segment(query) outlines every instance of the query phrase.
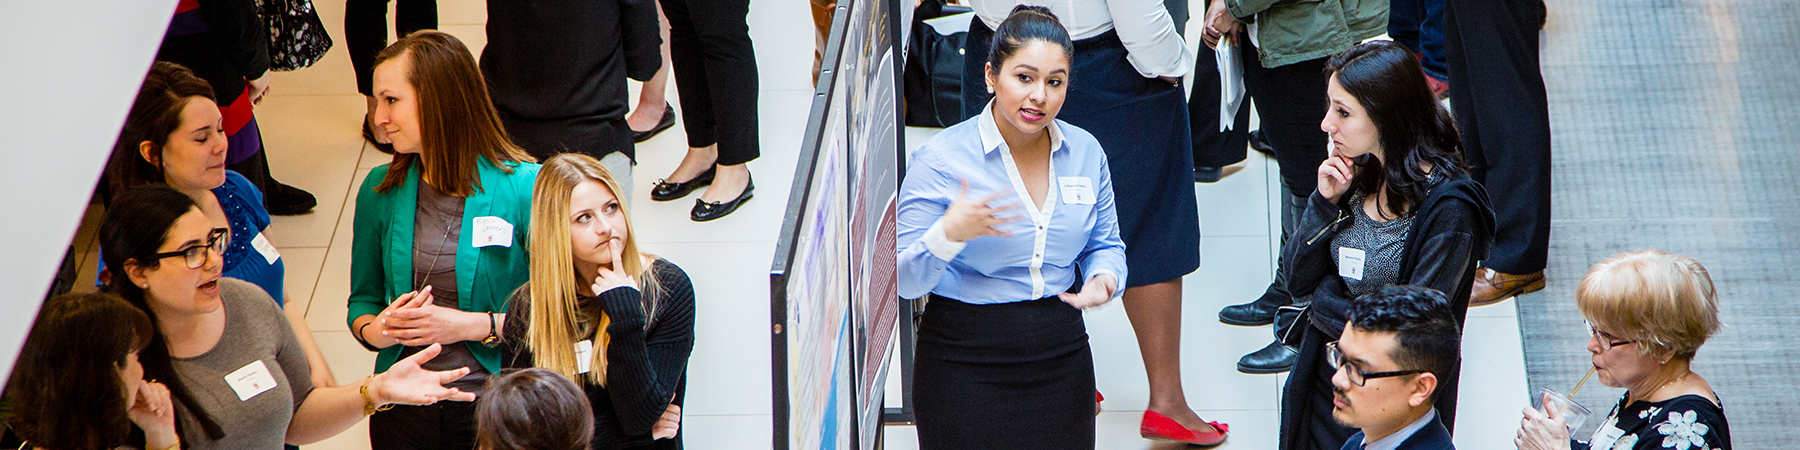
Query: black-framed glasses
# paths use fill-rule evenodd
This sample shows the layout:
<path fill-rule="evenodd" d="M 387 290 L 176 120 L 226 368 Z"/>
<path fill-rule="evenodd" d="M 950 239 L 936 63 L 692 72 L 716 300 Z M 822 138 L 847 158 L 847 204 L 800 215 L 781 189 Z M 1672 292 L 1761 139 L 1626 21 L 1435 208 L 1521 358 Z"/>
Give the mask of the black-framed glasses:
<path fill-rule="evenodd" d="M 1587 324 L 1594 339 L 1606 346 L 1606 350 L 1629 344 L 1637 343 L 1639 341 L 1633 340 L 1620 340 L 1610 334 L 1600 331 L 1590 322 Z"/>
<path fill-rule="evenodd" d="M 204 265 L 208 257 L 207 250 L 215 251 L 222 255 L 224 247 L 230 243 L 229 230 L 225 228 L 214 228 L 209 232 L 207 240 L 203 245 L 198 245 L 170 252 L 151 254 L 141 260 L 146 261 L 159 260 L 176 256 L 183 256 L 188 269 L 197 269 Z"/>
<path fill-rule="evenodd" d="M 1407 370 L 1380 372 L 1365 372 L 1354 363 L 1346 361 L 1338 346 L 1336 341 L 1327 344 L 1328 356 L 1328 363 L 1335 369 L 1346 369 L 1347 376 L 1351 382 L 1360 387 L 1365 385 L 1366 380 L 1417 374 L 1429 372 L 1425 370 Z"/>

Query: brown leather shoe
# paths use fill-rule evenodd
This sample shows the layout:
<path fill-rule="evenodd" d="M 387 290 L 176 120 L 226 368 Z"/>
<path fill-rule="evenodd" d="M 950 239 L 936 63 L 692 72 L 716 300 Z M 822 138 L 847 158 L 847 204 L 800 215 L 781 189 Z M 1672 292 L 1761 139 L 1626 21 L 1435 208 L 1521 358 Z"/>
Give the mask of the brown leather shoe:
<path fill-rule="evenodd" d="M 1477 269 L 1471 290 L 1469 306 L 1474 307 L 1494 304 L 1509 298 L 1538 291 L 1545 287 L 1545 279 L 1544 272 L 1540 270 L 1534 273 L 1519 275 L 1502 273 L 1484 267 Z"/>

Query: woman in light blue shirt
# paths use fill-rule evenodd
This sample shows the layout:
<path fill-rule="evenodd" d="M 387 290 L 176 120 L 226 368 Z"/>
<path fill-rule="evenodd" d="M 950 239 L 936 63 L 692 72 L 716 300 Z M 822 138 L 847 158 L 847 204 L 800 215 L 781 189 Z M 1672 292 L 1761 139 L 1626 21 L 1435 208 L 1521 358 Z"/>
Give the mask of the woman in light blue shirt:
<path fill-rule="evenodd" d="M 900 193 L 898 253 L 899 292 L 910 299 L 933 293 L 919 330 L 914 379 L 917 427 L 921 449 L 1093 449 L 1093 362 L 1080 310 L 1115 299 L 1127 274 L 1123 241 L 1119 235 L 1106 156 L 1092 134 L 1055 119 L 1067 91 L 1073 47 L 1067 32 L 1046 8 L 1022 6 L 1014 10 L 996 32 L 985 80 L 996 96 L 977 117 L 947 129 L 922 145 L 912 156 Z"/>

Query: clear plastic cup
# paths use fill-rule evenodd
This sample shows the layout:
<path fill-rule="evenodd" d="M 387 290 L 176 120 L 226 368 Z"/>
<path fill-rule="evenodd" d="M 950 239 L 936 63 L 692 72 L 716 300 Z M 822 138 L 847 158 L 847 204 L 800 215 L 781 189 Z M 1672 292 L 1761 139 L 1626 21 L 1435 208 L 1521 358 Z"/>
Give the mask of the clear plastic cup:
<path fill-rule="evenodd" d="M 1570 399 L 1561 393 L 1549 387 L 1542 387 L 1540 391 L 1540 399 L 1547 398 L 1548 404 L 1539 404 L 1537 410 L 1548 413 L 1547 407 L 1552 407 L 1558 410 L 1571 435 L 1583 426 L 1592 413 L 1590 409 Z M 1538 402 L 1543 403 L 1543 399 Z"/>

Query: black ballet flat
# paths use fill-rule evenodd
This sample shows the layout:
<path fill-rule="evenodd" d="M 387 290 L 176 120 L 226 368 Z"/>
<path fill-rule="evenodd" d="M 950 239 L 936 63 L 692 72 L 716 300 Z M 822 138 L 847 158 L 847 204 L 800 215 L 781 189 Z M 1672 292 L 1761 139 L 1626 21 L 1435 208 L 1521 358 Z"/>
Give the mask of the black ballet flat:
<path fill-rule="evenodd" d="M 634 143 L 641 143 L 649 140 L 664 131 L 674 126 L 676 119 L 676 114 L 671 105 L 665 103 L 665 111 L 660 120 L 652 129 L 644 131 L 633 131 L 634 137 Z"/>
<path fill-rule="evenodd" d="M 716 172 L 716 167 L 710 168 L 692 180 L 684 182 L 668 182 L 659 179 L 651 192 L 651 199 L 655 201 L 669 201 L 681 198 L 686 196 L 699 187 L 710 185 L 714 179 Z"/>
<path fill-rule="evenodd" d="M 741 194 L 735 199 L 725 202 L 709 202 L 697 199 L 695 207 L 691 210 L 691 220 L 698 222 L 705 222 L 721 218 L 732 213 L 744 203 L 753 197 L 754 184 L 752 179 Z"/>
<path fill-rule="evenodd" d="M 396 154 L 391 143 L 382 143 L 377 141 L 376 137 L 371 130 L 371 125 L 365 115 L 365 122 L 362 127 L 362 137 L 376 149 L 383 153 L 391 155 Z"/>

